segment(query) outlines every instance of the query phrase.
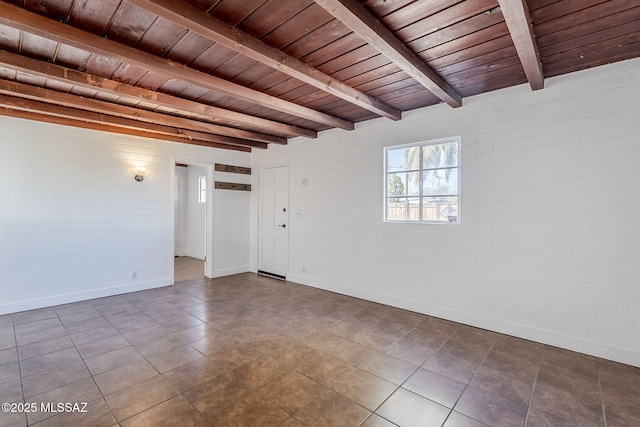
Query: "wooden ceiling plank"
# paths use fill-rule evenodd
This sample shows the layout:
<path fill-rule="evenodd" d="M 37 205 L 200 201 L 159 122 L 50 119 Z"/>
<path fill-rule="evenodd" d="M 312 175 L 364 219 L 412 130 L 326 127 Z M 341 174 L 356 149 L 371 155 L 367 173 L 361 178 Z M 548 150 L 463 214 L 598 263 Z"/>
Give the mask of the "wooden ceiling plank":
<path fill-rule="evenodd" d="M 425 19 L 443 10 L 450 8 L 462 0 L 431 0 L 427 2 L 413 2 L 385 15 L 379 19 L 391 30 L 395 31 L 403 27 L 407 27 L 414 23 Z M 378 16 L 375 9 L 371 10 Z"/>
<path fill-rule="evenodd" d="M 266 148 L 267 144 L 257 142 L 253 145 L 251 141 L 246 141 L 248 144 L 238 142 L 232 138 L 215 135 L 202 135 L 186 132 L 181 129 L 130 120 L 98 113 L 60 106 L 38 101 L 0 94 L 0 107 L 11 110 L 37 114 L 44 119 L 53 117 L 68 120 L 66 124 L 71 125 L 76 122 L 81 122 L 111 126 L 118 129 L 125 129 L 133 131 L 151 133 L 164 139 L 179 138 L 178 142 L 199 141 L 217 145 L 221 148 L 241 149 L 254 147 L 259 148 Z M 194 138 L 194 136 L 201 136 L 207 139 Z"/>
<path fill-rule="evenodd" d="M 169 0 L 130 0 L 130 2 L 207 38 L 236 51 L 241 54 L 300 80 L 319 89 L 380 115 L 398 121 L 401 117 L 400 111 L 381 102 L 370 96 L 359 91 L 297 59 L 283 52 L 268 45 L 248 34 L 208 14 L 202 12 L 186 3 Z"/>
<path fill-rule="evenodd" d="M 461 24 L 465 25 L 466 20 L 483 13 L 488 12 L 497 7 L 497 0 L 465 0 L 456 4 L 452 4 L 431 16 L 402 27 L 396 30 L 397 27 L 387 26 L 399 39 L 404 41 L 408 44 L 415 40 L 456 24 Z"/>
<path fill-rule="evenodd" d="M 580 46 L 586 46 L 610 38 L 609 33 L 621 34 L 618 31 L 619 27 L 631 24 L 637 32 L 640 20 L 640 5 L 631 9 L 628 4 L 621 5 L 617 2 L 612 2 L 607 5 L 619 7 L 601 8 L 593 8 L 560 18 L 551 22 L 544 23 L 536 27 L 541 35 L 537 37 L 538 46 L 542 57 L 547 56 L 542 52 L 555 44 L 563 45 L 563 51 Z"/>
<path fill-rule="evenodd" d="M 594 57 L 589 56 L 584 58 L 567 60 L 549 65 L 545 64 L 545 70 L 549 76 L 555 76 L 583 70 L 624 60 L 640 57 L 640 45 L 636 41 L 635 45 L 628 44 L 605 51 L 600 51 L 598 56 Z M 601 56 L 604 52 L 607 56 Z"/>
<path fill-rule="evenodd" d="M 110 23 L 113 16 L 118 8 L 119 3 L 102 1 L 96 2 L 89 0 L 74 0 L 67 22 L 69 24 L 87 31 L 97 34 L 104 34 Z"/>
<path fill-rule="evenodd" d="M 98 100 L 86 98 L 20 83 L 0 80 L 0 93 L 38 101 L 42 101 L 56 105 L 84 110 L 135 120 L 179 128 L 189 132 L 196 132 L 228 137 L 242 141 L 251 141 L 286 144 L 286 139 L 239 130 L 168 115 Z"/>
<path fill-rule="evenodd" d="M 390 1 L 370 0 L 366 0 L 361 3 L 368 9 L 371 10 L 374 15 L 380 18 L 392 13 L 414 2 L 414 0 L 398 0 Z"/>
<path fill-rule="evenodd" d="M 477 40 L 471 44 L 481 43 L 486 39 L 483 30 L 493 26 L 502 24 L 506 28 L 502 14 L 498 6 L 496 8 L 486 12 L 469 18 L 463 21 L 431 33 L 427 36 L 422 37 L 406 43 L 409 48 L 423 57 L 425 51 L 438 47 L 444 44 L 457 43 L 459 39 L 466 38 Z M 469 40 L 463 43 L 469 43 Z"/>
<path fill-rule="evenodd" d="M 262 41 L 275 48 L 282 50 L 294 43 L 305 37 L 315 30 L 329 22 L 334 18 L 325 13 L 318 4 L 312 1 L 309 6 L 261 38 Z"/>
<path fill-rule="evenodd" d="M 528 8 L 526 0 L 498 0 L 506 23 L 510 33 L 517 52 L 532 90 L 542 89 L 544 86 L 544 76 L 538 49 L 532 27 Z"/>
<path fill-rule="evenodd" d="M 189 114 L 195 114 L 208 117 L 212 120 L 233 126 L 250 126 L 262 129 L 267 132 L 272 132 L 292 136 L 303 136 L 313 138 L 317 138 L 317 132 L 291 125 L 272 121 L 176 97 L 162 93 L 130 85 L 45 62 L 0 50 L 0 64 L 15 71 L 25 73 L 92 90 L 97 90 L 118 96 L 123 96 L 149 102 Z"/>
<path fill-rule="evenodd" d="M 518 74 L 518 70 L 522 69 L 517 54 L 509 58 L 491 64 L 487 64 L 457 73 L 450 76 L 450 81 L 458 87 L 469 86 L 467 85 L 485 82 L 490 80 L 501 79 L 510 79 L 512 75 Z M 526 81 L 522 81 L 521 83 L 526 83 Z"/>
<path fill-rule="evenodd" d="M 425 59 L 429 65 L 435 69 L 471 58 L 487 52 L 514 46 L 505 23 L 504 25 L 495 26 L 488 29 L 481 30 L 482 35 L 488 35 L 479 43 L 471 37 L 467 36 L 450 43 L 446 43 L 429 50 L 421 52 L 419 55 Z"/>
<path fill-rule="evenodd" d="M 117 58 L 136 66 L 194 84 L 209 88 L 233 97 L 261 105 L 266 108 L 283 112 L 319 123 L 348 130 L 354 130 L 354 123 L 319 111 L 278 99 L 262 93 L 198 71 L 180 64 L 83 31 L 65 24 L 43 17 L 11 4 L 0 1 L 0 23 L 14 28 L 110 58 Z"/>
<path fill-rule="evenodd" d="M 543 23 L 553 21 L 571 16 L 579 15 L 585 11 L 599 5 L 607 8 L 616 7 L 616 3 L 622 3 L 627 9 L 630 4 L 628 0 L 615 1 L 607 0 L 566 0 L 552 3 L 548 5 L 536 5 L 535 1 L 530 3 L 530 15 L 533 22 L 535 22 L 536 27 Z M 597 16 L 594 10 L 589 10 L 588 16 L 592 17 Z"/>
<path fill-rule="evenodd" d="M 69 17 L 74 0 L 48 0 L 44 2 L 40 0 L 11 0 L 16 4 L 23 4 L 26 9 L 44 15 L 49 16 L 53 19 L 61 21 L 66 21 Z"/>
<path fill-rule="evenodd" d="M 232 25 L 237 25 L 245 20 L 263 4 L 267 1 L 265 0 L 244 0 L 239 2 L 233 1 L 217 1 L 215 5 L 208 10 L 222 19 Z"/>
<path fill-rule="evenodd" d="M 333 44 L 352 33 L 342 23 L 330 16 L 331 19 L 325 24 L 310 32 L 298 40 L 287 46 L 284 51 L 290 55 L 300 59 L 304 59 L 304 62 L 312 66 L 316 66 L 323 63 L 322 59 L 314 61 L 308 56 L 312 54 L 324 49 L 326 51 L 328 46 Z M 362 43 L 362 39 L 357 41 Z M 335 58 L 333 55 L 330 59 Z"/>
<path fill-rule="evenodd" d="M 278 27 L 312 4 L 314 0 L 281 1 L 283 0 L 267 0 L 252 12 L 248 17 L 235 26 L 247 34 L 257 39 L 261 39 L 266 35 L 270 33 L 273 29 Z"/>
<path fill-rule="evenodd" d="M 314 0 L 321 6 L 366 41 L 378 50 L 426 88 L 452 107 L 458 107 L 462 105 L 462 98 L 433 70 L 425 63 L 388 29 L 355 0 Z"/>
<path fill-rule="evenodd" d="M 471 56 L 466 60 L 436 68 L 441 75 L 449 77 L 448 76 L 458 72 L 485 64 L 492 64 L 502 59 L 509 58 L 517 54 L 511 42 L 508 45 L 501 49 L 497 49 L 477 56 Z"/>

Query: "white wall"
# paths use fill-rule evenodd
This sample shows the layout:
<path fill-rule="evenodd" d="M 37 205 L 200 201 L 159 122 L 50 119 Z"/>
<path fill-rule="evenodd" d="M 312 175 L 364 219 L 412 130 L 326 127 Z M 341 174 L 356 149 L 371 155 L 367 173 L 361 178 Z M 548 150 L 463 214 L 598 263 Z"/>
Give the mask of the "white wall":
<path fill-rule="evenodd" d="M 179 209 L 177 224 L 178 229 L 176 233 L 178 236 L 175 253 L 176 256 L 186 256 L 187 228 L 188 196 L 188 175 L 187 168 L 175 166 L 175 177 L 179 182 L 179 192 L 173 196 L 177 197 L 179 205 L 178 209 Z"/>
<path fill-rule="evenodd" d="M 185 255 L 191 257 L 204 260 L 205 256 L 205 243 L 206 203 L 198 203 L 199 189 L 199 176 L 206 176 L 206 167 L 190 166 L 187 169 L 187 181 L 184 194 L 187 200 L 187 210 L 184 224 L 186 232 L 186 242 Z"/>
<path fill-rule="evenodd" d="M 399 123 L 381 119 L 359 124 L 353 132 L 334 130 L 323 133 L 317 140 L 299 140 L 252 155 L 254 186 L 261 168 L 285 162 L 290 164 L 290 212 L 301 211 L 301 218 L 290 215 L 289 280 L 405 308 L 640 366 L 640 129 L 640 58 L 548 80 L 544 90 L 533 92 L 524 85 L 465 99 L 463 108 L 453 109 L 443 104 L 408 113 Z M 460 226 L 383 223 L 383 147 L 451 136 L 462 137 L 462 201 Z M 256 270 L 257 190 L 252 195 L 251 270 Z"/>
<path fill-rule="evenodd" d="M 215 270 L 212 276 L 217 277 L 249 271 L 250 231 L 250 208 L 252 192 L 244 191 L 214 189 L 214 216 L 213 223 L 215 240 L 213 248 Z M 223 172 L 214 172 L 215 181 L 229 182 L 241 184 L 251 184 L 251 175 L 235 174 Z M 238 264 L 238 259 L 245 259 L 245 264 Z M 239 166 L 241 164 L 232 164 Z"/>
<path fill-rule="evenodd" d="M 173 269 L 173 193 L 174 161 L 212 164 L 217 162 L 245 166 L 250 164 L 250 155 L 246 153 L 149 140 L 10 118 L 0 117 L 0 273 L 0 314 L 13 312 L 171 284 Z M 216 226 L 245 234 L 247 225 L 221 217 Z M 248 252 L 234 252 L 235 259 L 225 261 L 239 268 L 248 266 Z M 144 180 L 141 184 L 134 180 L 133 168 L 138 162 L 148 167 Z M 138 271 L 138 279 L 132 279 L 133 271 Z"/>

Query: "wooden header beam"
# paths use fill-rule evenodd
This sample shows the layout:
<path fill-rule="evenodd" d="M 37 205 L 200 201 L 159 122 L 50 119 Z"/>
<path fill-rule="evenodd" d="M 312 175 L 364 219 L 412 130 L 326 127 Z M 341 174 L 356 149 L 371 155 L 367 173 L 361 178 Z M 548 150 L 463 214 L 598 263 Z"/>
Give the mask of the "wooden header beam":
<path fill-rule="evenodd" d="M 544 75 L 538 49 L 533 30 L 526 0 L 498 0 L 503 15 L 523 68 L 532 90 L 542 89 L 544 86 Z"/>
<path fill-rule="evenodd" d="M 216 181 L 214 187 L 216 189 L 230 190 L 251 191 L 251 184 L 243 184 L 226 182 Z"/>
<path fill-rule="evenodd" d="M 167 139 L 163 137 L 179 138 L 178 142 L 195 141 L 211 144 L 217 144 L 216 148 L 241 147 L 268 148 L 266 143 L 240 140 L 233 138 L 180 129 L 168 126 L 148 123 L 143 126 L 138 121 L 124 118 L 111 116 L 99 113 L 51 104 L 39 101 L 0 94 L 0 106 L 13 110 L 19 110 L 79 121 L 145 132 L 156 136 L 152 136 L 159 139 Z M 177 139 L 169 139 L 174 141 Z"/>
<path fill-rule="evenodd" d="M 192 101 L 101 77 L 87 73 L 74 70 L 57 65 L 1 50 L 0 51 L 0 65 L 6 68 L 51 80 L 92 90 L 96 90 L 138 101 L 142 101 L 165 107 L 188 114 L 195 114 L 207 117 L 209 121 L 222 125 L 249 126 L 259 128 L 267 132 L 272 132 L 289 136 L 302 136 L 312 138 L 317 138 L 317 131 L 272 121 Z"/>
<path fill-rule="evenodd" d="M 57 116 L 47 113 L 40 113 L 23 109 L 14 109 L 10 107 L 0 106 L 0 115 L 4 116 L 43 122 L 86 129 L 146 138 L 169 141 L 201 146 L 246 152 L 251 152 L 251 147 L 243 146 L 237 146 L 191 139 L 186 137 L 156 133 L 152 131 L 116 126 L 105 122 L 101 123 L 97 122 L 89 122 L 73 118 Z"/>
<path fill-rule="evenodd" d="M 251 168 L 245 167 L 237 166 L 222 164 L 215 164 L 215 171 L 216 171 L 239 174 L 244 174 L 251 175 Z"/>
<path fill-rule="evenodd" d="M 4 94 L 66 107 L 119 117 L 141 122 L 137 127 L 144 128 L 150 124 L 158 124 L 182 129 L 188 132 L 197 132 L 202 135 L 211 134 L 228 138 L 227 142 L 235 142 L 239 145 L 253 145 L 254 141 L 270 143 L 269 142 L 287 143 L 285 139 L 270 136 L 270 138 L 255 137 L 244 131 L 201 122 L 148 111 L 79 96 L 0 79 L 0 94 Z M 275 138 L 277 140 L 269 140 Z"/>
<path fill-rule="evenodd" d="M 308 84 L 376 114 L 395 120 L 400 120 L 402 112 L 344 83 L 281 51 L 268 45 L 232 26 L 182 1 L 168 0 L 127 0 L 131 3 L 215 42 Z"/>
<path fill-rule="evenodd" d="M 168 76 L 177 80 L 186 82 L 221 93 L 225 95 L 267 108 L 319 123 L 348 130 L 353 130 L 355 126 L 352 122 L 271 96 L 196 70 L 179 63 L 150 54 L 42 16 L 9 3 L 0 2 L 0 24 L 23 31 L 102 56 L 115 59 L 150 71 Z"/>
<path fill-rule="evenodd" d="M 376 18 L 372 15 L 356 0 L 313 0 L 319 5 L 390 60 L 439 98 L 454 108 L 462 105 L 462 97 L 452 88 L 432 69 L 413 52 Z"/>

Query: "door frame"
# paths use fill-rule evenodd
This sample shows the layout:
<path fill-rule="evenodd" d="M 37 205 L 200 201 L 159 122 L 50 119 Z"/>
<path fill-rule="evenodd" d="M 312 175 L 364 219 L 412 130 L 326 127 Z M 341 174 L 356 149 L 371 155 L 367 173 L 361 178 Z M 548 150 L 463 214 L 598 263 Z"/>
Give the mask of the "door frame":
<path fill-rule="evenodd" d="M 214 169 L 214 165 L 209 163 L 203 163 L 195 162 L 191 160 L 178 158 L 170 156 L 170 196 L 171 200 L 170 223 L 171 225 L 170 230 L 171 234 L 170 241 L 171 246 L 169 263 L 170 269 L 170 283 L 172 286 L 175 282 L 174 254 L 175 242 L 175 184 L 176 176 L 175 171 L 176 163 L 183 163 L 192 166 L 205 167 L 207 180 L 206 198 L 205 207 L 206 211 L 205 218 L 205 248 L 204 277 L 210 278 L 213 277 L 214 267 L 214 255 L 210 249 L 214 247 L 214 238 L 213 234 L 214 226 L 214 193 L 213 189 Z"/>
<path fill-rule="evenodd" d="M 285 272 L 284 277 L 288 276 L 290 245 L 291 219 L 290 215 L 291 211 L 290 194 L 291 181 L 290 170 L 291 172 L 290 162 L 280 162 L 276 163 L 263 165 L 259 170 L 256 178 L 258 183 L 258 191 L 256 197 L 257 206 L 256 209 L 257 213 L 256 218 L 256 253 L 255 251 L 256 259 L 256 273 L 259 269 L 260 263 L 260 236 L 261 238 L 260 221 L 261 208 L 260 205 L 260 193 L 261 189 L 260 176 L 260 171 L 282 167 L 287 167 L 287 180 L 286 184 L 287 194 L 287 201 L 288 217 L 287 226 L 288 228 L 286 242 L 287 254 L 285 262 Z"/>

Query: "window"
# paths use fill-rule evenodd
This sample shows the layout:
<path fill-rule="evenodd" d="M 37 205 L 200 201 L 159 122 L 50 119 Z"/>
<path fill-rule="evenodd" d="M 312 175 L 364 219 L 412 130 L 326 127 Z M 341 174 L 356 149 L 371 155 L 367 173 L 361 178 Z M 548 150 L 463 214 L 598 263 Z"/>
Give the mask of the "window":
<path fill-rule="evenodd" d="M 205 203 L 206 201 L 206 176 L 201 176 L 199 177 L 198 192 L 198 202 L 201 203 Z"/>
<path fill-rule="evenodd" d="M 385 221 L 431 223 L 459 223 L 460 181 L 459 163 L 460 159 L 460 138 L 448 138 L 437 140 L 397 146 L 386 147 L 384 151 L 385 155 Z"/>

